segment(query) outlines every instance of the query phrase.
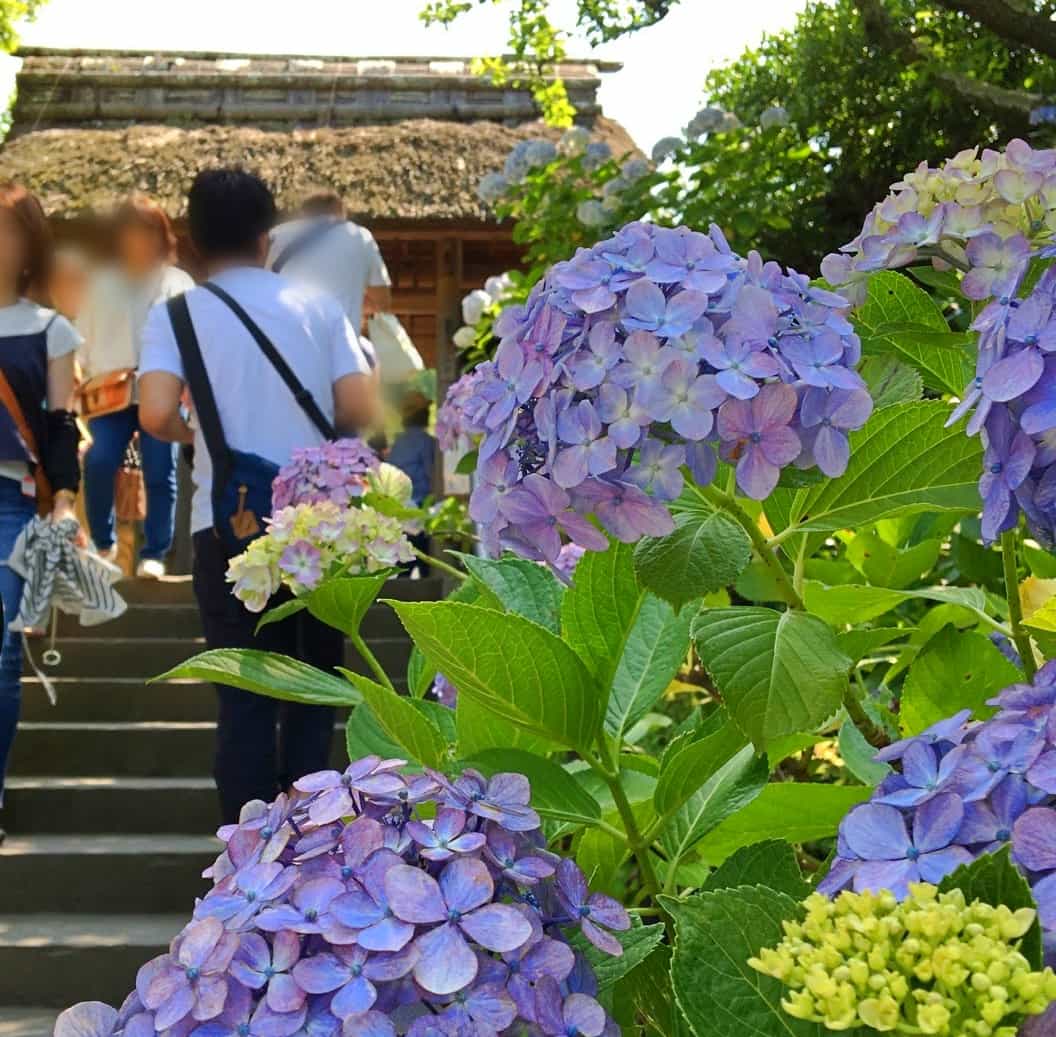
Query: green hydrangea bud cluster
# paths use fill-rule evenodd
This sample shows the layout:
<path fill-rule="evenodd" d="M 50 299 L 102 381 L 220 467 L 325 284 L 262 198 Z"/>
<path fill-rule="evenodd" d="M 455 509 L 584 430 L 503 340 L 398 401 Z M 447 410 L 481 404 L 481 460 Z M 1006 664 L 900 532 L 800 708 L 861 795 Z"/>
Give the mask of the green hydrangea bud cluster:
<path fill-rule="evenodd" d="M 840 1031 L 864 1025 L 877 1031 L 957 1037 L 1014 1037 L 1023 1018 L 1042 1013 L 1056 997 L 1056 976 L 1050 968 L 1036 972 L 1017 948 L 1037 914 L 1032 908 L 1013 910 L 976 901 L 969 904 L 959 889 L 940 893 L 934 885 L 914 884 L 907 899 L 899 903 L 891 893 L 841 893 L 834 901 L 818 893 L 806 899 L 804 920 L 784 922 L 785 937 L 776 948 L 764 949 L 748 962 L 755 970 L 778 979 L 791 990 L 781 1004 L 789 1015 Z"/>

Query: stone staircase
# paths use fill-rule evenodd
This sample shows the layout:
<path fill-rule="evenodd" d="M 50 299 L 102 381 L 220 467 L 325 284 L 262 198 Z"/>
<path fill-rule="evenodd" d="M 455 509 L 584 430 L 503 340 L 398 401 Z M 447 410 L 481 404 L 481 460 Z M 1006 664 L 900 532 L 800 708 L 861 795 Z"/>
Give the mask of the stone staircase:
<path fill-rule="evenodd" d="M 0 1037 L 49 1037 L 57 1011 L 79 1000 L 101 1000 L 117 1005 L 132 988 L 138 966 L 163 950 L 190 916 L 194 901 L 208 886 L 199 873 L 217 853 L 218 804 L 210 775 L 215 711 L 212 686 L 192 681 L 147 686 L 145 681 L 204 648 L 188 580 L 177 578 L 160 582 L 129 582 L 121 588 L 131 607 L 121 620 L 87 631 L 72 623 L 60 623 L 61 664 L 55 671 L 59 703 L 52 708 L 37 680 L 26 678 L 22 719 L 11 762 L 3 821 L 10 834 L 0 851 Z M 394 677 L 404 677 L 410 646 L 392 610 L 375 605 L 363 625 L 368 644 Z M 438 580 L 391 581 L 382 596 L 431 600 L 441 595 Z M 334 737 L 334 764 L 346 760 L 343 738 Z M 366 672 L 355 651 L 348 649 L 348 666 Z"/>

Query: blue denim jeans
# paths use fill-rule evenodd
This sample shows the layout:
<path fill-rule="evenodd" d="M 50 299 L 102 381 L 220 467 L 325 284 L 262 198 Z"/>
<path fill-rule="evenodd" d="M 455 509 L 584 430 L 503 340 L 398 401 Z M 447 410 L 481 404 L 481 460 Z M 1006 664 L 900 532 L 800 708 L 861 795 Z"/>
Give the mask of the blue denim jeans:
<path fill-rule="evenodd" d="M 98 551 L 108 550 L 114 542 L 115 479 L 133 435 L 139 430 L 146 499 L 146 513 L 142 559 L 162 560 L 168 553 L 173 541 L 177 487 L 176 466 L 178 445 L 162 442 L 139 429 L 138 407 L 131 408 L 92 419 L 88 423 L 93 442 L 86 455 L 84 469 L 85 508 L 92 539 Z"/>
<path fill-rule="evenodd" d="M 35 513 L 35 501 L 23 495 L 20 482 L 10 478 L 0 477 L 0 595 L 4 616 L 2 649 L 0 647 L 0 806 L 3 801 L 4 777 L 19 718 L 21 701 L 22 647 L 21 635 L 7 629 L 18 613 L 24 581 L 6 563 L 20 533 Z"/>

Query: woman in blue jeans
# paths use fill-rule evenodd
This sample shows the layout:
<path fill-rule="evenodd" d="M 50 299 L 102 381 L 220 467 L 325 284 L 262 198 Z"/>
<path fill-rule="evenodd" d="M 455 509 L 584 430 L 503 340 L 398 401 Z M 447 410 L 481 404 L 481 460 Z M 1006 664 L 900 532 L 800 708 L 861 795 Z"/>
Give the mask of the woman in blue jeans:
<path fill-rule="evenodd" d="M 23 528 L 38 511 L 36 474 L 43 471 L 54 497 L 51 517 L 57 521 L 72 517 L 79 476 L 77 453 L 78 432 L 71 410 L 75 381 L 74 354 L 81 338 L 66 320 L 31 299 L 43 294 L 50 266 L 51 248 L 48 223 L 37 199 L 25 189 L 8 182 L 0 184 L 0 376 L 5 384 L 0 412 L 0 592 L 7 625 L 0 650 L 0 809 L 3 803 L 3 780 L 20 713 L 22 657 L 21 636 L 8 628 L 19 610 L 23 581 L 6 563 Z"/>
<path fill-rule="evenodd" d="M 85 341 L 78 354 L 84 380 L 112 373 L 137 370 L 143 329 L 151 307 L 194 286 L 189 276 L 171 264 L 175 257 L 175 237 L 168 216 L 158 204 L 139 194 L 126 200 L 115 213 L 111 229 L 113 261 L 94 277 L 77 323 Z M 125 409 L 88 420 L 92 443 L 85 457 L 86 515 L 95 546 L 105 557 L 116 555 L 114 532 L 115 479 L 134 434 L 139 433 L 147 505 L 144 538 L 137 575 L 154 579 L 164 574 L 164 559 L 171 547 L 175 522 L 177 445 L 162 442 L 141 431 L 135 401 Z"/>

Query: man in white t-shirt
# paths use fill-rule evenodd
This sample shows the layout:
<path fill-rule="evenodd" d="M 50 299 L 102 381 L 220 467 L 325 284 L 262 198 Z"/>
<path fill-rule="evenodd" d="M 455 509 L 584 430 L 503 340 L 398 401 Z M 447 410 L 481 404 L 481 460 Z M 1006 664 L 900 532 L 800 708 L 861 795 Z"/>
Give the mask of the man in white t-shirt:
<path fill-rule="evenodd" d="M 268 260 L 269 268 L 299 282 L 312 285 L 331 294 L 340 302 L 354 329 L 361 333 L 364 317 L 391 310 L 391 280 L 377 243 L 369 230 L 349 220 L 342 199 L 335 192 L 323 191 L 309 196 L 302 205 L 299 218 L 280 225 L 272 231 Z"/>
<path fill-rule="evenodd" d="M 328 295 L 298 285 L 264 268 L 275 211 L 273 196 L 260 179 L 240 169 L 216 169 L 198 174 L 188 198 L 188 220 L 191 237 L 212 282 L 234 299 L 273 344 L 330 423 L 339 427 L 365 427 L 372 415 L 372 393 L 368 366 L 355 331 L 338 302 Z M 201 430 L 185 422 L 180 405 L 187 381 L 168 309 L 162 304 L 152 309 L 144 330 L 139 379 L 141 425 L 159 439 L 194 444 L 192 527 L 195 551 L 194 587 L 209 648 L 256 648 L 281 652 L 328 670 L 342 662 L 343 636 L 302 613 L 255 634 L 256 620 L 231 593 L 226 581 L 228 557 L 215 531 L 211 504 L 212 464 Z M 258 455 L 278 465 L 287 463 L 297 447 L 320 445 L 323 437 L 230 306 L 204 288 L 194 288 L 185 296 L 227 445 L 234 450 Z M 331 709 L 290 704 L 220 685 L 215 773 L 225 822 L 234 822 L 243 804 L 252 799 L 270 800 L 299 777 L 327 767 L 334 720 Z M 283 724 L 283 736 L 276 742 L 276 723 Z"/>

